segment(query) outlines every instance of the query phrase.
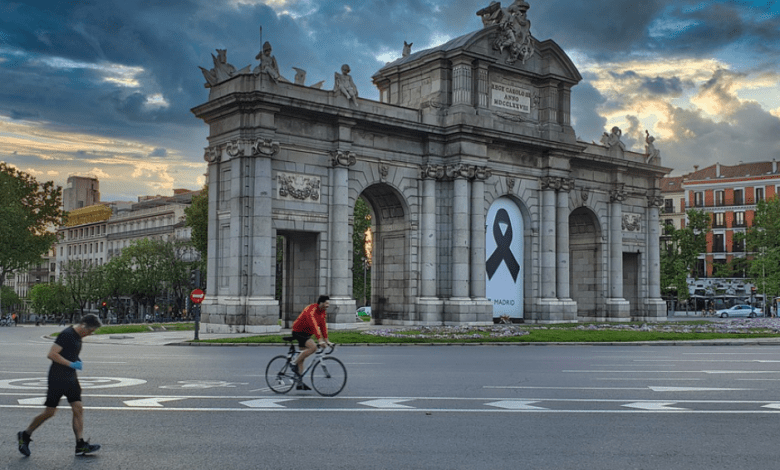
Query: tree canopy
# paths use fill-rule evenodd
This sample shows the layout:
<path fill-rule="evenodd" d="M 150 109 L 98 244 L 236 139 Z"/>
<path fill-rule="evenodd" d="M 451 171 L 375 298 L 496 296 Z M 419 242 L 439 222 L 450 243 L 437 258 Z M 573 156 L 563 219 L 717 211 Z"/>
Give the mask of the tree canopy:
<path fill-rule="evenodd" d="M 753 222 L 750 228 L 745 232 L 745 239 L 746 249 L 749 253 L 748 262 L 748 275 L 759 291 L 774 297 L 780 295 L 780 198 L 775 198 L 758 202 Z"/>
<path fill-rule="evenodd" d="M 687 212 L 687 224 L 684 228 L 678 229 L 671 225 L 667 225 L 664 230 L 665 240 L 660 241 L 666 245 L 661 248 L 661 288 L 666 291 L 676 291 L 679 299 L 686 300 L 689 296 L 686 278 L 693 273 L 696 262 L 700 254 L 706 252 L 706 236 L 710 229 L 711 221 L 710 214 L 698 210 L 692 209 Z"/>
<path fill-rule="evenodd" d="M 0 161 L 0 286 L 9 274 L 24 269 L 30 265 L 39 262 L 41 258 L 58 241 L 53 227 L 61 225 L 64 221 L 65 214 L 62 209 L 62 188 L 51 182 L 40 183 L 32 176 L 9 165 Z"/>

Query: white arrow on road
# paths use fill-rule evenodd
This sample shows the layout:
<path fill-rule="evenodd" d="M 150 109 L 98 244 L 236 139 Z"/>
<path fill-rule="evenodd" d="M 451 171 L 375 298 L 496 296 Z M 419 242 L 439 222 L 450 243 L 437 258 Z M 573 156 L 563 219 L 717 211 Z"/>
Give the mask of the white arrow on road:
<path fill-rule="evenodd" d="M 277 404 L 280 402 L 291 401 L 295 399 L 256 399 L 258 400 L 253 400 L 241 402 L 239 403 L 251 408 L 285 408 L 285 406 Z"/>
<path fill-rule="evenodd" d="M 692 392 L 715 391 L 748 391 L 753 389 L 741 388 L 718 388 L 696 387 L 670 387 L 652 386 L 647 387 L 652 391 L 659 392 Z"/>
<path fill-rule="evenodd" d="M 21 405 L 43 405 L 45 402 L 46 398 L 44 397 L 38 397 L 34 398 L 18 399 L 18 403 Z"/>
<path fill-rule="evenodd" d="M 780 409 L 780 403 L 769 403 L 771 404 L 764 405 L 761 407 L 772 409 Z"/>
<path fill-rule="evenodd" d="M 371 407 L 383 409 L 409 409 L 414 407 L 398 404 L 401 402 L 411 401 L 407 399 L 379 399 L 362 402 L 357 403 Z"/>
<path fill-rule="evenodd" d="M 685 408 L 671 407 L 677 402 L 636 402 L 628 404 L 622 405 L 624 407 L 634 408 L 642 410 L 653 411 L 689 411 Z"/>
<path fill-rule="evenodd" d="M 507 400 L 505 401 L 499 401 L 491 403 L 486 403 L 486 406 L 491 406 L 505 409 L 516 410 L 548 410 L 545 408 L 535 406 L 531 406 L 532 403 L 538 403 L 535 401 L 527 401 Z"/>
<path fill-rule="evenodd" d="M 131 407 L 163 407 L 162 403 L 171 401 L 182 400 L 186 398 L 170 397 L 156 397 L 154 398 L 150 398 L 124 401 L 124 404 Z"/>

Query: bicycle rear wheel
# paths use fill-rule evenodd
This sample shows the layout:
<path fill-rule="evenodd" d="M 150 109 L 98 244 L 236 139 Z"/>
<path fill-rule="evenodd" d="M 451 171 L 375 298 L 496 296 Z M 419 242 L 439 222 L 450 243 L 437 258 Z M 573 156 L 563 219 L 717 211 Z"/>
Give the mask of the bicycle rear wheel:
<path fill-rule="evenodd" d="M 283 394 L 289 392 L 295 384 L 294 374 L 289 364 L 286 356 L 280 355 L 271 359 L 267 366 L 265 375 L 266 381 L 270 389 L 276 393 Z"/>
<path fill-rule="evenodd" d="M 341 392 L 345 386 L 347 381 L 347 372 L 345 367 L 339 359 L 332 357 L 325 357 L 313 369 L 310 376 L 311 378 L 312 386 L 317 393 L 324 396 L 334 396 Z"/>

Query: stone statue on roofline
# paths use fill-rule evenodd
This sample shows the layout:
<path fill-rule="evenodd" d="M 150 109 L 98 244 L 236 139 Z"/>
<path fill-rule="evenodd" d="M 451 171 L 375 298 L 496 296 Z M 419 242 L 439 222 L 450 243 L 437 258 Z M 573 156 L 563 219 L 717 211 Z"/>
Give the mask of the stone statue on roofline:
<path fill-rule="evenodd" d="M 209 70 L 199 66 L 207 83 L 203 87 L 209 88 L 233 76 L 237 73 L 235 67 L 227 62 L 226 56 L 227 50 L 225 49 L 217 49 L 217 56 L 212 55 L 214 66 L 215 67 Z"/>
<path fill-rule="evenodd" d="M 263 45 L 262 50 L 256 55 L 255 59 L 260 60 L 260 64 L 253 70 L 255 77 L 264 74 L 268 75 L 274 83 L 279 83 L 279 81 L 289 83 L 289 81 L 280 74 L 278 64 L 275 58 L 272 54 L 272 46 L 267 40 Z"/>
<path fill-rule="evenodd" d="M 655 138 L 649 134 L 649 130 L 646 130 L 646 137 L 645 142 L 646 140 L 645 152 L 646 158 L 645 162 L 649 163 L 655 158 L 660 158 L 660 150 L 656 149 L 654 145 Z"/>
<path fill-rule="evenodd" d="M 489 6 L 479 10 L 476 14 L 482 18 L 483 26 L 487 27 L 495 25 L 499 25 L 499 33 L 492 47 L 502 53 L 506 50 L 510 53 L 506 62 L 511 65 L 518 60 L 524 63 L 532 57 L 535 51 L 530 32 L 531 23 L 525 14 L 531 6 L 523 0 L 516 0 L 506 8 L 502 8 L 500 2 L 493 1 Z"/>
<path fill-rule="evenodd" d="M 402 58 L 408 57 L 411 53 L 411 48 L 413 44 L 414 43 L 408 43 L 404 40 L 404 46 L 402 52 Z"/>
<path fill-rule="evenodd" d="M 622 132 L 620 128 L 615 126 L 611 129 L 610 133 L 604 132 L 600 140 L 601 143 L 610 149 L 619 148 L 625 152 L 625 144 L 621 140 Z"/>
<path fill-rule="evenodd" d="M 357 101 L 358 95 L 358 90 L 352 78 L 349 74 L 350 68 L 348 64 L 344 64 L 341 68 L 342 73 L 334 72 L 334 87 L 333 91 L 340 93 L 356 106 L 359 106 Z"/>

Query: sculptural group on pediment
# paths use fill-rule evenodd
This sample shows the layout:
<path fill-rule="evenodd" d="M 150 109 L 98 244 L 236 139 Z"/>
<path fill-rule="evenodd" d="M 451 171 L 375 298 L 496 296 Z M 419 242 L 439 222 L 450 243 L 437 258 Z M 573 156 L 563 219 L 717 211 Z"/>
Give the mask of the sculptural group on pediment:
<path fill-rule="evenodd" d="M 495 25 L 499 25 L 499 33 L 493 44 L 494 49 L 502 53 L 506 49 L 509 53 L 509 57 L 506 62 L 512 64 L 519 59 L 523 64 L 532 57 L 535 51 L 533 45 L 530 31 L 531 23 L 526 16 L 530 5 L 523 0 L 516 0 L 506 8 L 501 8 L 501 3 L 494 1 L 488 6 L 478 11 L 477 15 L 482 18 L 483 26 L 487 27 Z"/>
<path fill-rule="evenodd" d="M 289 81 L 280 74 L 278 63 L 272 53 L 272 46 L 267 40 L 263 45 L 261 51 L 256 55 L 255 59 L 260 60 L 260 64 L 253 70 L 255 77 L 263 74 L 267 75 L 275 83 L 281 82 L 289 83 Z"/>

